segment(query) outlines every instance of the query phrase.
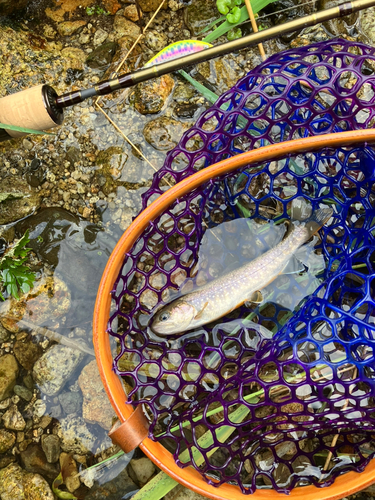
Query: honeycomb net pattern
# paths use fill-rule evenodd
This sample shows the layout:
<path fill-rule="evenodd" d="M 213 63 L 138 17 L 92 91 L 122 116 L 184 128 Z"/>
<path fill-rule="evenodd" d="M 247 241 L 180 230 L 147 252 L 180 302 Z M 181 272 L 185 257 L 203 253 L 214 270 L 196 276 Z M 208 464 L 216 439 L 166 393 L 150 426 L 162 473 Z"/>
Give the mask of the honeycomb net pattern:
<path fill-rule="evenodd" d="M 150 418 L 150 438 L 161 441 L 173 454 L 180 467 L 194 466 L 210 484 L 235 483 L 245 495 L 265 486 L 286 493 L 296 486 L 311 484 L 321 487 L 331 484 L 337 475 L 350 470 L 362 471 L 373 455 L 375 432 L 375 318 L 374 303 L 375 269 L 374 151 L 370 146 L 327 149 L 252 166 L 206 183 L 175 202 L 151 223 L 126 257 L 112 293 L 113 299 L 107 332 L 117 340 L 118 352 L 113 369 L 127 381 L 129 399 L 134 405 L 143 404 Z M 177 147 L 168 154 L 166 162 L 143 197 L 144 208 L 169 187 L 210 164 L 260 146 L 316 134 L 369 127 L 374 123 L 375 50 L 363 44 L 334 40 L 276 54 L 250 72 L 199 118 L 195 126 L 185 133 Z M 292 200 L 302 196 L 315 208 L 330 206 L 335 213 L 319 233 L 318 250 L 324 257 L 326 269 L 317 276 L 309 274 L 280 276 L 267 304 L 245 305 L 220 320 L 182 335 L 156 336 L 147 325 L 158 304 L 171 301 L 183 286 L 183 292 L 214 278 L 227 268 L 228 251 L 240 262 L 250 259 L 255 246 L 231 226 L 244 216 L 264 225 L 257 242 L 265 243 L 271 224 L 288 218 Z M 198 249 L 206 236 L 211 240 L 210 253 L 202 260 Z"/>

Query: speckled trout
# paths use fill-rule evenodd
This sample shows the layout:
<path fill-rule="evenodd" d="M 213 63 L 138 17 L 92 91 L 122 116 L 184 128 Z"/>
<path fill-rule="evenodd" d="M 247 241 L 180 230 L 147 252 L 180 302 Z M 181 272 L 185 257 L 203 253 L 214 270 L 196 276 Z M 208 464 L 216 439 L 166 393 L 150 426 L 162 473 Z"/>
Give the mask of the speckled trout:
<path fill-rule="evenodd" d="M 331 217 L 333 212 L 330 208 L 319 209 L 313 212 L 309 218 L 302 220 L 296 215 L 303 215 L 304 207 L 292 206 L 292 216 L 294 220 L 290 222 L 284 239 L 275 246 L 255 259 L 233 271 L 229 272 L 197 289 L 174 300 L 157 311 L 152 319 L 151 328 L 156 334 L 169 335 L 181 333 L 209 323 L 229 313 L 246 302 L 261 302 L 261 291 L 281 274 L 292 272 L 289 265 L 296 259 L 295 254 Z"/>

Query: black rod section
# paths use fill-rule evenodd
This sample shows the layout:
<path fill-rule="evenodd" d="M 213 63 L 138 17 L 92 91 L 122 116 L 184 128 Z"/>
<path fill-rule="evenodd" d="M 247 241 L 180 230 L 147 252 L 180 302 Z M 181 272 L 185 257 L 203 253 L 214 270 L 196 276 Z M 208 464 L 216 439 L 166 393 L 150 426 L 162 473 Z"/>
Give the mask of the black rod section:
<path fill-rule="evenodd" d="M 303 28 L 321 23 L 335 18 L 344 16 L 363 9 L 375 6 L 375 0 L 355 0 L 346 2 L 334 7 L 320 11 L 316 13 L 293 20 L 282 25 L 273 27 L 232 41 L 163 63 L 142 69 L 138 71 L 121 75 L 116 79 L 100 82 L 96 86 L 86 90 L 74 91 L 57 97 L 56 102 L 57 107 L 62 108 L 74 105 L 81 102 L 90 97 L 106 95 L 117 90 L 130 87 L 138 83 L 200 63 L 247 47 L 261 43 L 287 33 L 299 30 Z"/>

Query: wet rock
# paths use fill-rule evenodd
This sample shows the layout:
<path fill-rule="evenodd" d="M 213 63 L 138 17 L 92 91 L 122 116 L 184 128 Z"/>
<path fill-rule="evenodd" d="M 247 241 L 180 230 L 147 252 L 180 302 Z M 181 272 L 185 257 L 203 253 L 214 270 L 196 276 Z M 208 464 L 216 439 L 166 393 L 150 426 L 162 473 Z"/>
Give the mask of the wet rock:
<path fill-rule="evenodd" d="M 12 448 L 15 442 L 16 438 L 14 434 L 5 430 L 6 429 L 0 429 L 0 453 L 4 453 Z"/>
<path fill-rule="evenodd" d="M 69 311 L 71 304 L 71 296 L 68 288 L 64 281 L 55 276 L 43 276 L 41 280 L 36 283 L 34 287 L 28 294 L 22 295 L 20 300 L 12 298 L 7 301 L 7 307 L 6 318 L 1 318 L 1 321 L 6 328 L 16 334 L 20 328 L 16 320 L 33 316 L 32 317 L 35 324 L 39 325 L 46 321 L 47 323 L 55 322 Z"/>
<path fill-rule="evenodd" d="M 108 32 L 100 28 L 98 28 L 95 33 L 93 40 L 93 43 L 95 47 L 96 47 L 103 44 L 108 37 Z"/>
<path fill-rule="evenodd" d="M 375 43 L 375 6 L 361 11 L 360 20 L 360 26 L 362 32 L 372 44 Z"/>
<path fill-rule="evenodd" d="M 69 68 L 80 70 L 84 69 L 83 68 L 83 65 L 86 59 L 86 55 L 84 51 L 78 48 L 74 47 L 65 47 L 61 52 L 62 56 L 63 56 L 68 59 L 68 64 Z"/>
<path fill-rule="evenodd" d="M 184 119 L 189 118 L 189 119 L 193 118 L 195 114 L 199 108 L 198 104 L 197 104 L 191 103 L 193 104 L 180 104 L 182 105 L 176 107 L 175 112 L 176 116 Z"/>
<path fill-rule="evenodd" d="M 25 217 L 34 211 L 39 207 L 41 202 L 39 193 L 35 191 L 35 189 L 28 185 L 27 181 L 19 176 L 11 176 L 1 180 L 1 188 L 2 194 L 8 194 L 5 200 L 0 202 L 0 225 L 10 223 L 16 221 Z"/>
<path fill-rule="evenodd" d="M 63 410 L 66 414 L 78 413 L 81 409 L 83 399 L 80 392 L 66 392 L 59 395 L 59 399 L 61 406 Z"/>
<path fill-rule="evenodd" d="M 61 470 L 65 469 L 69 471 L 69 476 L 65 478 L 65 484 L 69 492 L 73 492 L 79 488 L 81 483 L 79 477 L 77 477 L 78 472 L 77 465 L 73 457 L 69 454 L 62 452 L 59 458 Z"/>
<path fill-rule="evenodd" d="M 185 8 L 184 13 L 184 20 L 186 25 L 191 32 L 192 35 L 196 35 L 213 21 L 219 17 L 219 15 L 216 6 L 216 2 L 207 2 L 207 0 L 194 0 L 190 5 Z"/>
<path fill-rule="evenodd" d="M 151 12 L 157 10 L 160 4 L 160 0 L 139 0 L 138 2 L 143 12 Z M 167 4 L 164 4 L 164 6 L 162 8 L 166 9 L 167 8 Z"/>
<path fill-rule="evenodd" d="M 58 436 L 51 434 L 49 435 L 43 434 L 41 440 L 42 448 L 46 456 L 47 461 L 50 463 L 55 463 L 58 461 L 60 453 L 60 440 Z"/>
<path fill-rule="evenodd" d="M 21 385 L 16 385 L 13 390 L 14 390 L 14 393 L 21 398 L 27 401 L 31 401 L 33 395 L 32 391 Z"/>
<path fill-rule="evenodd" d="M 146 141 L 156 149 L 162 151 L 168 151 L 174 148 L 178 143 L 184 131 L 188 129 L 189 125 L 181 123 L 168 117 L 163 116 L 147 123 L 143 131 Z"/>
<path fill-rule="evenodd" d="M 125 468 L 113 479 L 103 484 L 99 485 L 97 483 L 90 489 L 89 493 L 85 496 L 85 500 L 117 500 L 121 498 L 130 498 L 130 493 L 136 491 L 137 487 L 129 476 Z"/>
<path fill-rule="evenodd" d="M 52 481 L 57 477 L 58 473 L 58 465 L 48 463 L 45 453 L 39 445 L 35 443 L 31 443 L 25 450 L 20 453 L 21 461 L 24 468 L 29 472 L 40 474 L 47 478 L 48 480 Z"/>
<path fill-rule="evenodd" d="M 109 430 L 112 426 L 113 418 L 115 417 L 114 412 L 103 387 L 96 361 L 95 359 L 83 368 L 83 369 L 79 377 L 78 382 L 83 394 L 83 404 L 82 415 L 86 422 L 91 423 L 97 423 L 104 429 Z"/>
<path fill-rule="evenodd" d="M 1 401 L 7 398 L 11 395 L 14 386 L 15 386 L 18 373 L 18 365 L 16 360 L 14 356 L 10 354 L 6 354 L 0 358 L 0 401 Z"/>
<path fill-rule="evenodd" d="M 238 79 L 243 74 L 241 69 L 233 58 L 225 55 L 223 58 L 213 60 L 202 63 L 197 66 L 198 72 L 206 79 L 208 83 L 211 83 L 219 95 L 235 85 Z"/>
<path fill-rule="evenodd" d="M 134 23 L 130 21 L 124 17 L 120 15 L 116 15 L 113 27 L 115 34 L 115 38 L 118 39 L 124 36 L 128 36 L 136 38 L 140 35 L 140 28 Z"/>
<path fill-rule="evenodd" d="M 14 12 L 24 9 L 29 1 L 30 0 L 0 0 L 0 16 L 3 16 L 8 15 Z"/>
<path fill-rule="evenodd" d="M 5 468 L 0 470 L 0 496 L 2 500 L 13 500 L 17 499 L 24 500 L 24 494 L 23 481 L 26 474 L 18 464 L 11 464 Z"/>
<path fill-rule="evenodd" d="M 106 11 L 113 15 L 114 14 L 118 11 L 121 7 L 120 3 L 117 2 L 117 0 L 102 0 L 103 2 L 104 8 L 105 6 Z"/>
<path fill-rule="evenodd" d="M 35 382 L 43 393 L 51 396 L 58 393 L 69 379 L 72 374 L 84 356 L 82 352 L 63 345 L 52 345 L 45 353 L 34 365 L 33 376 Z"/>
<path fill-rule="evenodd" d="M 25 500 L 54 500 L 54 496 L 47 482 L 41 475 L 37 474 L 26 474 L 23 483 L 24 490 Z"/>
<path fill-rule="evenodd" d="M 124 14 L 125 18 L 126 18 L 133 22 L 137 22 L 139 19 L 138 11 L 136 5 L 128 5 L 124 10 Z"/>
<path fill-rule="evenodd" d="M 167 44 L 168 39 L 166 35 L 164 33 L 155 31 L 147 31 L 145 35 L 145 44 L 152 50 L 156 52 L 158 52 L 162 50 Z"/>
<path fill-rule="evenodd" d="M 12 455 L 0 455 L 0 469 L 2 469 L 15 462 L 16 460 L 16 458 Z"/>
<path fill-rule="evenodd" d="M 0 322 L 0 343 L 6 342 L 9 340 L 10 336 L 10 332 L 4 328 L 4 327 Z"/>
<path fill-rule="evenodd" d="M 60 35 L 63 36 L 70 36 L 80 29 L 82 27 L 86 25 L 86 21 L 80 20 L 76 20 L 78 21 L 68 21 L 62 22 L 57 24 L 57 29 Z"/>
<path fill-rule="evenodd" d="M 164 76 L 153 79 L 149 81 L 138 84 L 135 91 L 135 108 L 142 114 L 154 114 L 161 111 L 173 89 L 174 81 L 172 77 L 168 75 L 164 75 Z"/>
<path fill-rule="evenodd" d="M 88 57 L 85 63 L 90 67 L 94 69 L 105 69 L 111 62 L 114 55 L 116 51 L 117 45 L 115 42 L 108 42 L 96 48 Z"/>
<path fill-rule="evenodd" d="M 156 467 L 150 459 L 146 457 L 143 457 L 139 459 L 133 459 L 129 462 L 140 486 L 142 486 L 147 483 L 156 470 Z"/>
<path fill-rule="evenodd" d="M 61 420 L 57 428 L 57 434 L 61 441 L 61 447 L 63 451 L 74 454 L 83 455 L 93 450 L 95 444 L 96 438 L 88 428 L 83 418 L 71 415 Z"/>
<path fill-rule="evenodd" d="M 357 20 L 359 13 L 357 12 L 349 15 L 342 19 L 339 17 L 332 20 L 326 21 L 323 25 L 332 35 L 337 36 L 348 33 L 348 28 L 353 27 Z M 334 0 L 319 0 L 317 6 L 317 10 L 323 10 L 338 6 L 337 5 Z"/>
<path fill-rule="evenodd" d="M 29 338 L 24 340 L 17 340 L 14 345 L 13 351 L 16 358 L 20 365 L 27 370 L 31 370 L 35 362 L 39 359 L 43 352 L 42 348 L 38 344 L 34 344 Z"/>
<path fill-rule="evenodd" d="M 3 421 L 4 427 L 10 430 L 17 431 L 22 431 L 25 429 L 26 423 L 24 419 L 18 409 L 16 405 L 12 405 L 6 412 L 3 416 Z"/>

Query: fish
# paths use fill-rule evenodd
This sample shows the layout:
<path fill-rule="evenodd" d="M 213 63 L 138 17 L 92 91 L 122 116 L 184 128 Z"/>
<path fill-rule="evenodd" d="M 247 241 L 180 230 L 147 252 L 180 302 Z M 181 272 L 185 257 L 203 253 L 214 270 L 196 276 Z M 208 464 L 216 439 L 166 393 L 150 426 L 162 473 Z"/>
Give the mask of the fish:
<path fill-rule="evenodd" d="M 291 214 L 292 216 L 283 239 L 275 246 L 255 259 L 232 271 L 228 272 L 191 292 L 181 296 L 157 310 L 150 320 L 150 327 L 155 334 L 168 335 L 180 334 L 212 322 L 226 315 L 247 302 L 260 303 L 264 300 L 261 291 L 280 275 L 299 272 L 305 268 L 298 259 L 298 252 L 301 252 L 301 248 L 331 217 L 334 211 L 330 208 L 320 208 L 311 213 L 311 209 L 303 199 L 297 198 L 292 203 Z"/>

